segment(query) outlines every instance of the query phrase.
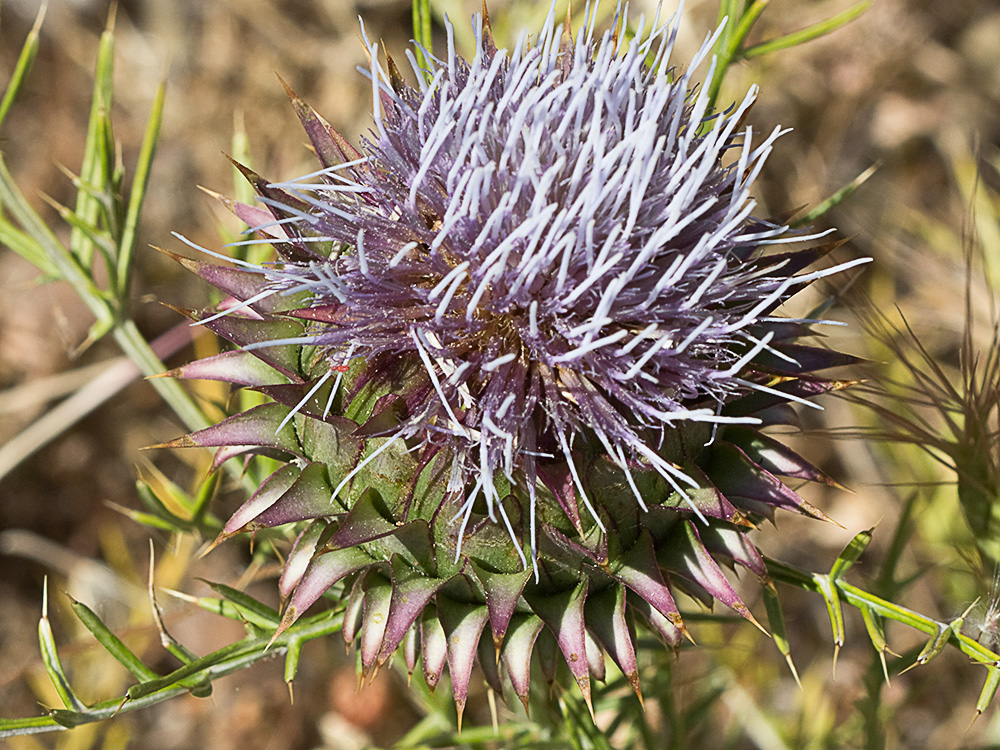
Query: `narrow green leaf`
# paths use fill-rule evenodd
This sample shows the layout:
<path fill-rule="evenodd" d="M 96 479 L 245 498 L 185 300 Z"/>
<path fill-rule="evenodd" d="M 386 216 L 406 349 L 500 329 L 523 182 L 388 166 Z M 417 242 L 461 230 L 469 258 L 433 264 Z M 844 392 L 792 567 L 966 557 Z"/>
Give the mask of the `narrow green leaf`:
<path fill-rule="evenodd" d="M 224 584 L 202 580 L 218 594 L 235 605 L 248 621 L 260 627 L 273 631 L 281 621 L 281 617 L 277 611 L 245 593 Z"/>
<path fill-rule="evenodd" d="M 858 606 L 865 626 L 873 646 L 878 654 L 881 664 L 885 681 L 888 686 L 889 678 L 885 654 L 888 649 L 884 631 L 884 625 L 881 618 L 872 611 L 871 608 L 865 605 Z"/>
<path fill-rule="evenodd" d="M 130 701 L 148 696 L 160 691 L 177 686 L 187 687 L 193 680 L 203 677 L 202 673 L 209 667 L 216 665 L 224 659 L 247 654 L 257 650 L 264 650 L 259 638 L 253 638 L 239 641 L 186 664 L 168 675 L 133 686 L 127 691 L 126 696 Z"/>
<path fill-rule="evenodd" d="M 33 63 L 38 51 L 40 28 L 46 12 L 46 6 L 43 4 L 36 17 L 34 24 L 27 37 L 3 96 L 0 100 L 0 128 L 13 103 Z"/>
<path fill-rule="evenodd" d="M 835 675 L 837 658 L 845 640 L 845 629 L 843 613 L 839 594 L 832 578 L 828 575 L 814 574 L 813 579 L 817 584 L 819 593 L 823 596 L 830 620 L 834 644 L 833 669 Z"/>
<path fill-rule="evenodd" d="M 54 638 L 48 618 L 48 603 L 47 576 L 43 585 L 43 600 L 42 615 L 39 621 L 38 630 L 40 649 L 44 666 L 57 693 L 65 708 L 80 712 L 84 712 L 88 709 L 77 697 L 71 687 L 59 659 Z"/>
<path fill-rule="evenodd" d="M 801 683 L 791 656 L 785 621 L 776 589 L 769 580 L 762 588 L 764 601 L 772 638 L 779 651 L 783 655 L 796 682 L 801 689 Z"/>
<path fill-rule="evenodd" d="M 160 675 L 144 664 L 103 622 L 91 609 L 84 604 L 70 597 L 72 607 L 77 616 L 104 649 L 116 659 L 140 681 L 147 681 L 153 679 L 157 679 Z"/>
<path fill-rule="evenodd" d="M 174 531 L 189 530 L 191 526 L 189 522 L 170 511 L 159 498 L 148 483 L 141 479 L 136 481 L 137 495 L 150 514 L 166 525 L 162 527 Z"/>
<path fill-rule="evenodd" d="M 59 711 L 59 716 L 33 717 L 29 719 L 0 720 L 0 739 L 11 736 L 61 730 L 67 724 L 76 724 L 103 720 L 119 714 L 144 708 L 196 690 L 186 686 L 187 679 L 211 681 L 245 668 L 265 658 L 269 658 L 282 651 L 291 637 L 306 641 L 327 636 L 340 630 L 342 626 L 342 617 L 340 613 L 325 612 L 315 616 L 299 620 L 292 630 L 282 636 L 266 651 L 267 638 L 247 639 L 200 658 L 197 664 L 189 665 L 159 681 L 159 689 L 150 690 L 150 683 L 133 687 L 135 694 L 103 701 L 83 711 Z"/>
<path fill-rule="evenodd" d="M 93 246 L 101 250 L 102 254 L 106 259 L 111 257 L 115 251 L 115 246 L 113 238 L 105 229 L 88 221 L 72 210 L 53 200 L 45 198 L 47 202 L 56 210 L 59 215 L 73 230 L 81 235 Z"/>
<path fill-rule="evenodd" d="M 117 264 L 117 296 L 119 300 L 128 300 L 135 241 L 139 220 L 149 181 L 152 163 L 158 144 L 166 91 L 165 84 L 161 83 L 157 88 L 154 98 L 136 165 L 127 209 L 119 242 Z"/>
<path fill-rule="evenodd" d="M 99 720 L 100 715 L 89 710 L 80 711 L 61 709 L 53 709 L 48 713 L 62 728 L 71 729 Z"/>
<path fill-rule="evenodd" d="M 829 574 L 830 580 L 835 581 L 841 577 L 859 558 L 871 542 L 873 529 L 869 529 L 858 533 L 854 536 L 835 561 Z"/>
<path fill-rule="evenodd" d="M 205 527 L 215 530 L 223 525 L 213 517 L 207 517 L 210 502 L 222 478 L 222 472 L 215 472 L 200 484 L 188 508 L 191 514 L 191 522 L 196 527 Z"/>
<path fill-rule="evenodd" d="M 183 664 L 189 664 L 199 658 L 179 642 L 169 633 L 164 622 L 161 608 L 157 601 L 154 580 L 155 567 L 154 546 L 150 539 L 150 553 L 149 572 L 147 582 L 147 590 L 153 616 L 160 638 L 161 646 Z M 210 681 L 203 677 L 197 687 L 200 697 L 211 693 L 211 686 Z M 192 693 L 197 692 L 192 688 Z"/>
<path fill-rule="evenodd" d="M 284 679 L 290 691 L 292 690 L 292 684 L 297 673 L 302 647 L 304 644 L 304 640 L 295 636 L 291 636 L 288 641 L 287 651 L 285 656 Z"/>
<path fill-rule="evenodd" d="M 976 707 L 976 717 L 980 715 L 989 707 L 995 696 L 1000 685 L 1000 668 L 990 666 L 988 669 L 987 677 L 980 694 Z"/>
<path fill-rule="evenodd" d="M 915 662 L 901 672 L 901 674 L 918 666 L 924 665 L 940 653 L 948 642 L 952 633 L 952 629 L 949 624 L 939 623 L 934 623 L 938 626 L 937 632 L 925 645 L 916 658 Z"/>
<path fill-rule="evenodd" d="M 854 178 L 851 182 L 843 186 L 832 195 L 820 203 L 801 218 L 791 223 L 792 228 L 796 228 L 811 224 L 849 197 L 877 171 L 879 165 L 873 165 Z"/>
<path fill-rule="evenodd" d="M 825 35 L 855 19 L 865 12 L 871 4 L 871 0 L 862 0 L 838 14 L 799 31 L 793 32 L 773 40 L 756 45 L 747 49 L 742 53 L 742 57 L 748 59 L 784 49 L 791 48 Z"/>
<path fill-rule="evenodd" d="M 170 589 L 160 589 L 174 597 L 190 603 L 208 611 L 230 619 L 243 622 L 246 619 L 241 610 L 229 601 L 212 597 L 198 597 Z"/>
<path fill-rule="evenodd" d="M 424 51 L 431 55 L 433 42 L 431 28 L 431 15 L 430 0 L 413 0 L 412 7 L 413 30 L 414 40 L 418 45 L 415 52 L 418 67 L 425 69 L 430 66 Z"/>
<path fill-rule="evenodd" d="M 110 125 L 108 118 L 112 103 L 114 55 L 114 36 L 110 27 L 102 34 L 99 44 L 91 106 L 80 177 L 82 183 L 101 189 L 106 186 L 111 174 L 109 159 L 113 157 L 113 145 L 109 154 L 108 146 Z M 75 210 L 78 217 L 90 224 L 96 224 L 100 214 L 100 203 L 89 190 L 78 189 Z M 94 245 L 79 228 L 74 228 L 70 241 L 70 249 L 84 267 L 88 268 L 91 264 Z"/>

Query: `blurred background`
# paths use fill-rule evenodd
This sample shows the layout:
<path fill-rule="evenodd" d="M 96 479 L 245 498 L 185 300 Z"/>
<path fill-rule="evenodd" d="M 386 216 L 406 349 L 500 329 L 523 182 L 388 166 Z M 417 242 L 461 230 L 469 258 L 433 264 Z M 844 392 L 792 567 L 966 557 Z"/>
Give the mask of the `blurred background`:
<path fill-rule="evenodd" d="M 835 346 L 870 359 L 896 379 L 909 376 L 851 312 L 866 298 L 898 324 L 898 309 L 947 374 L 958 368 L 961 333 L 971 314 L 980 347 L 992 346 L 992 302 L 1000 251 L 1000 7 L 992 0 L 877 0 L 859 19 L 821 39 L 739 65 L 729 76 L 720 102 L 740 99 L 752 82 L 763 89 L 749 119 L 757 133 L 787 126 L 758 184 L 759 215 L 777 215 L 816 205 L 875 165 L 874 176 L 819 221 L 850 240 L 837 259 L 866 255 L 876 259 L 860 278 L 833 280 L 834 314 L 852 325 L 836 332 Z M 10 463 L 0 481 L 0 713 L 6 717 L 33 715 L 54 701 L 38 656 L 36 630 L 44 575 L 48 574 L 53 627 L 85 700 L 107 698 L 128 684 L 127 674 L 98 650 L 70 613 L 63 590 L 93 605 L 141 653 L 166 670 L 144 595 L 151 535 L 156 549 L 158 585 L 207 595 L 198 575 L 275 599 L 266 569 L 246 575 L 247 549 L 232 542 L 195 561 L 198 540 L 176 541 L 131 522 L 112 507 L 136 508 L 135 479 L 159 471 L 191 489 L 206 476 L 208 454 L 141 450 L 185 432 L 146 382 L 107 390 L 99 408 L 21 461 L 18 437 L 58 402 L 93 380 L 119 353 L 111 340 L 78 351 L 92 320 L 71 289 L 37 283 L 37 270 L 4 248 L 0 252 L 0 442 Z M 277 75 L 354 142 L 370 128 L 370 86 L 355 68 L 366 63 L 357 19 L 400 60 L 412 33 L 408 0 L 120 0 L 114 14 L 117 44 L 114 119 L 126 166 L 134 162 L 157 83 L 168 81 L 166 109 L 139 241 L 135 282 L 136 318 L 149 339 L 178 324 L 178 314 L 159 303 L 198 308 L 210 300 L 205 286 L 148 245 L 184 250 L 172 231 L 214 249 L 239 224 L 198 186 L 232 196 L 235 172 L 223 155 L 248 147 L 253 168 L 273 181 L 294 177 L 316 168 Z M 985 671 L 949 649 L 927 665 L 894 679 L 871 701 L 882 672 L 856 612 L 848 612 L 848 639 L 833 675 L 829 623 L 820 597 L 781 588 L 801 691 L 772 643 L 749 625 L 694 625 L 700 647 L 668 662 L 682 733 L 673 717 L 663 747 L 810 748 L 842 747 L 947 748 L 1000 747 L 1000 720 L 992 707 L 969 729 Z M 982 613 L 999 593 L 994 575 L 969 563 L 969 538 L 955 499 L 954 476 L 918 448 L 848 438 L 830 441 L 830 432 L 872 423 L 871 413 L 829 397 L 823 415 L 808 415 L 796 448 L 852 490 L 805 488 L 808 498 L 845 528 L 785 516 L 759 533 L 758 544 L 768 555 L 814 570 L 825 570 L 855 533 L 876 525 L 875 541 L 854 575 L 863 586 L 885 555 L 904 506 L 912 512 L 912 535 L 900 564 L 901 574 L 921 574 L 900 603 L 939 619 L 954 618 L 979 597 Z M 219 681 L 210 700 L 186 697 L 73 732 L 11 740 L 12 748 L 354 748 L 391 745 L 426 713 L 389 669 L 359 695 L 352 661 L 337 638 L 307 647 L 291 703 L 276 660 Z M 63 171 L 80 169 L 97 43 L 111 11 L 105 0 L 53 0 L 49 4 L 35 66 L 0 135 L 0 146 L 24 193 L 56 227 L 59 219 L 42 196 L 71 203 L 74 189 Z M 241 637 L 240 626 L 162 597 L 171 634 L 199 655 Z M 772 0 L 753 34 L 758 42 L 807 26 L 847 8 L 846 0 Z M 0 2 L 0 76 L 7 80 L 39 6 L 29 0 Z M 509 43 L 517 29 L 536 29 L 547 6 L 515 0 L 491 0 L 497 41 Z M 675 60 L 686 61 L 716 23 L 716 0 L 688 1 Z M 444 0 L 433 5 L 456 23 L 459 45 L 469 50 L 468 20 L 479 0 Z M 921 644 L 913 632 L 889 628 L 890 647 L 900 654 Z M 968 312 L 966 250 L 975 249 Z M 752 608 L 761 616 L 753 582 L 744 582 Z M 189 347 L 167 362 L 175 366 L 196 356 Z M 631 3 L 631 15 L 654 10 L 647 0 Z M 229 492 L 219 502 L 236 505 L 239 493 Z M 489 721 L 484 701 L 475 720 Z"/>

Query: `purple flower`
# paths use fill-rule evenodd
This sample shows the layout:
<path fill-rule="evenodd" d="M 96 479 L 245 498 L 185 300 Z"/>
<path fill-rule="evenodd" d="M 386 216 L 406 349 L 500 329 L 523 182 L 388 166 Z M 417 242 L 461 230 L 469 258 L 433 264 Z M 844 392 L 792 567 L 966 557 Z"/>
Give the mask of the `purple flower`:
<path fill-rule="evenodd" d="M 631 466 L 651 466 L 681 494 L 698 483 L 657 451 L 665 433 L 681 422 L 757 422 L 757 418 L 723 416 L 721 406 L 749 390 L 770 390 L 747 370 L 760 353 L 781 354 L 771 347 L 773 310 L 809 282 L 862 261 L 797 276 L 800 264 L 763 254 L 771 245 L 804 239 L 753 215 L 752 185 L 781 130 L 777 128 L 756 146 L 744 118 L 758 93 L 753 87 L 739 105 L 723 113 L 708 112 L 707 91 L 693 86 L 691 76 L 715 42 L 709 38 L 683 74 L 668 64 L 676 28 L 656 25 L 625 42 L 620 34 L 596 35 L 593 20 L 574 37 L 554 24 L 554 8 L 534 43 L 523 33 L 513 51 L 497 50 L 477 19 L 477 49 L 470 63 L 457 55 L 450 27 L 447 57 L 422 71 L 408 53 L 419 88 L 406 85 L 390 60 L 387 72 L 378 61 L 378 46 L 368 42 L 376 130 L 357 153 L 344 144 L 335 156 L 320 153 L 325 169 L 295 181 L 269 185 L 292 198 L 264 200 L 286 217 L 280 230 L 316 252 L 263 270 L 271 291 L 306 297 L 317 321 L 304 341 L 324 348 L 334 376 L 352 356 L 392 366 L 417 357 L 426 387 L 408 401 L 408 416 L 391 434 L 398 439 L 447 446 L 455 455 L 450 490 L 472 486 L 457 516 L 467 522 L 480 492 L 493 519 L 498 513 L 517 542 L 495 484 L 500 474 L 528 491 L 533 554 L 539 462 L 565 459 L 581 499 L 600 526 L 574 462 L 574 444 L 584 440 L 624 470 L 639 505 L 645 502 L 631 478 Z"/>

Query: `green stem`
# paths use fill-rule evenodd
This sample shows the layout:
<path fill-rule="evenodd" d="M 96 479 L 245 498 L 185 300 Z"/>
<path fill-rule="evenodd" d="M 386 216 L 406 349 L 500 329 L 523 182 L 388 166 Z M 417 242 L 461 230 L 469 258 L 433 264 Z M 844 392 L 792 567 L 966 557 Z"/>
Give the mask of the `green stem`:
<path fill-rule="evenodd" d="M 319 638 L 338 632 L 342 626 L 342 614 L 338 613 L 332 616 L 321 616 L 298 624 L 284 633 L 268 648 L 269 637 L 250 638 L 223 648 L 179 669 L 156 682 L 163 687 L 147 694 L 140 690 L 130 690 L 142 696 L 133 699 L 119 698 L 103 701 L 83 711 L 55 710 L 48 716 L 14 720 L 0 719 L 0 739 L 16 735 L 57 731 L 110 718 L 119 714 L 153 705 L 190 691 L 187 687 L 176 684 L 182 680 L 189 681 L 193 677 L 203 677 L 214 680 L 247 667 L 259 661 L 285 652 L 291 639 L 303 641 Z"/>
<path fill-rule="evenodd" d="M 946 631 L 950 631 L 946 640 L 977 662 L 995 665 L 1000 661 L 1000 656 L 968 637 L 956 632 L 950 627 L 951 623 L 938 621 L 881 598 L 847 582 L 842 579 L 835 579 L 834 583 L 844 601 L 857 608 L 866 606 L 873 612 L 886 618 L 908 626 L 934 638 Z M 805 573 L 783 563 L 770 559 L 766 559 L 768 572 L 772 579 L 823 595 L 820 577 Z"/>

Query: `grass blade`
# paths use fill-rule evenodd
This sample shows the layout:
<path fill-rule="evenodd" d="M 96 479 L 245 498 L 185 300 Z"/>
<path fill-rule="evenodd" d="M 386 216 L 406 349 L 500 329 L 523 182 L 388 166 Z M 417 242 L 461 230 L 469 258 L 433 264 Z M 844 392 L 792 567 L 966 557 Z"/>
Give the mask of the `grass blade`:
<path fill-rule="evenodd" d="M 751 47 L 742 52 L 742 57 L 748 59 L 799 45 L 825 35 L 848 23 L 863 14 L 871 4 L 870 0 L 864 0 L 831 17 L 806 28 Z"/>
<path fill-rule="evenodd" d="M 34 24 L 25 41 L 10 80 L 0 101 L 0 128 L 13 103 L 33 63 L 38 51 L 40 28 L 46 12 L 46 6 L 43 5 L 37 16 Z"/>
<path fill-rule="evenodd" d="M 152 162 L 157 148 L 162 120 L 166 88 L 162 82 L 156 91 L 144 135 L 136 166 L 126 214 L 119 242 L 117 264 L 117 297 L 123 300 L 128 298 L 134 249 L 139 219 L 147 190 Z"/>
<path fill-rule="evenodd" d="M 431 11 L 430 0 L 413 0 L 412 8 L 413 38 L 416 43 L 415 56 L 419 67 L 426 69 L 430 66 L 424 51 L 432 55 Z"/>
<path fill-rule="evenodd" d="M 0 244 L 14 251 L 37 268 L 47 277 L 58 278 L 58 269 L 50 261 L 41 245 L 30 236 L 16 227 L 0 215 Z"/>
<path fill-rule="evenodd" d="M 99 44 L 90 114 L 80 175 L 80 179 L 85 185 L 94 186 L 99 190 L 107 186 L 113 167 L 109 162 L 114 150 L 112 145 L 109 155 L 110 124 L 108 118 L 112 102 L 112 86 L 114 59 L 114 35 L 110 24 L 102 35 Z M 87 190 L 80 189 L 77 194 L 75 212 L 86 224 L 97 225 L 101 210 L 100 201 Z M 91 265 L 94 247 L 93 241 L 77 228 L 73 229 L 70 241 L 70 249 L 85 268 Z"/>
<path fill-rule="evenodd" d="M 843 186 L 832 195 L 823 201 L 802 217 L 791 224 L 793 228 L 806 226 L 814 222 L 840 203 L 848 198 L 877 171 L 879 165 L 873 165 L 854 178 L 851 182 Z"/>

